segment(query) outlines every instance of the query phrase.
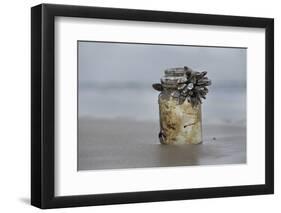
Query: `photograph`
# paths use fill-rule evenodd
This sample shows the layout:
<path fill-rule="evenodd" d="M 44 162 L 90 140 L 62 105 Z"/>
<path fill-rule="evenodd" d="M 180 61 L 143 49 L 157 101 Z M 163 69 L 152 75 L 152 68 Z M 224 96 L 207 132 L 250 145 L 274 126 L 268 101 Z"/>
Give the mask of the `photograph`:
<path fill-rule="evenodd" d="M 135 43 L 77 40 L 77 83 L 78 107 L 77 171 L 115 169 L 151 168 L 160 167 L 191 166 L 247 164 L 247 109 L 247 47 L 205 46 L 170 44 L 142 43 Z"/>

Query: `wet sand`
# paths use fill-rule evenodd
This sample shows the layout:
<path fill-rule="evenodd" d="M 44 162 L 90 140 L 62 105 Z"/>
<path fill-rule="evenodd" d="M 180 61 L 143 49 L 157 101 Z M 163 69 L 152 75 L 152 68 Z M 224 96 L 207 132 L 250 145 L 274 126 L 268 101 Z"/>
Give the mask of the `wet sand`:
<path fill-rule="evenodd" d="M 203 143 L 198 145 L 161 145 L 158 140 L 159 124 L 154 122 L 132 121 L 123 119 L 109 120 L 79 118 L 78 151 L 78 170 L 113 169 L 136 168 L 158 167 L 177 166 L 204 165 L 231 164 L 239 164 L 246 163 L 246 128 L 232 125 L 207 125 L 203 126 Z"/>

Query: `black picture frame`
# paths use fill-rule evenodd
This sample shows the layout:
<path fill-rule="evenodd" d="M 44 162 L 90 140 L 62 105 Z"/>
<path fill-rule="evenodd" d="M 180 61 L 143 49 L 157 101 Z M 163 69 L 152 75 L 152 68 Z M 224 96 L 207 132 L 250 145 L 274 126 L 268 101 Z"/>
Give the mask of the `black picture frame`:
<path fill-rule="evenodd" d="M 42 4 L 31 8 L 31 204 L 42 209 L 52 208 L 113 204 L 147 202 L 189 199 L 208 198 L 269 194 L 274 193 L 274 20 L 270 18 L 264 18 L 233 16 L 201 14 L 172 12 L 106 8 L 98 7 L 76 6 L 46 4 Z M 265 117 L 265 184 L 257 185 L 235 186 L 216 187 L 210 188 L 185 189 L 154 191 L 121 193 L 63 196 L 56 197 L 54 194 L 55 185 L 54 154 L 55 106 L 54 63 L 54 21 L 56 16 L 110 19 L 153 22 L 192 24 L 245 27 L 258 28 L 264 28 L 266 33 L 265 73 L 266 104 Z"/>

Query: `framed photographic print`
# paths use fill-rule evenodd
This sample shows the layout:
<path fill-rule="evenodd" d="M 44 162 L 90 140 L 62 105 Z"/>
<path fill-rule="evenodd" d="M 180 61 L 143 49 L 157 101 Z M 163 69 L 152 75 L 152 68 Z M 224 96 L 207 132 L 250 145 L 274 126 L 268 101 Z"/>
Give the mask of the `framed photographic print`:
<path fill-rule="evenodd" d="M 42 4 L 31 8 L 31 58 L 32 120 L 31 159 L 31 204 L 41 208 L 51 208 L 145 202 L 267 194 L 273 194 L 274 188 L 274 20 L 269 18 L 246 17 L 110 8 Z"/>

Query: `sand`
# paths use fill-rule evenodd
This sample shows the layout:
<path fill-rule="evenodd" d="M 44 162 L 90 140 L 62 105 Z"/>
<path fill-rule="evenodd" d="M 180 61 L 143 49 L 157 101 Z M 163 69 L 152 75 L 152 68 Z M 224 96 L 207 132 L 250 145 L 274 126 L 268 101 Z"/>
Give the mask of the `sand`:
<path fill-rule="evenodd" d="M 114 169 L 158 167 L 179 166 L 239 164 L 246 163 L 246 128 L 232 125 L 203 125 L 203 143 L 198 145 L 161 145 L 158 140 L 159 124 L 154 122 L 140 121 L 134 121 L 123 119 L 117 119 L 113 120 L 80 118 L 78 130 L 78 170 Z"/>

